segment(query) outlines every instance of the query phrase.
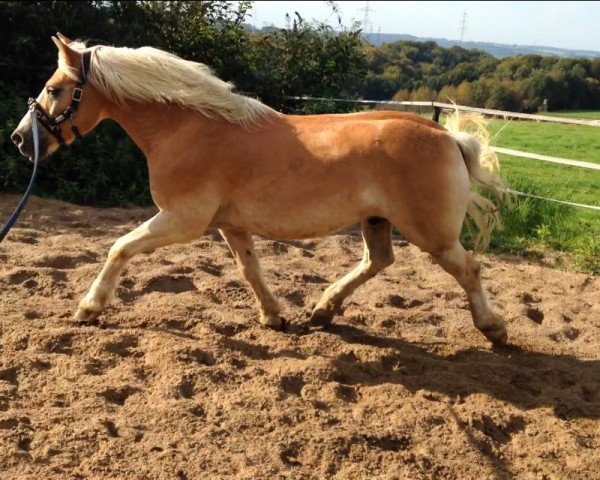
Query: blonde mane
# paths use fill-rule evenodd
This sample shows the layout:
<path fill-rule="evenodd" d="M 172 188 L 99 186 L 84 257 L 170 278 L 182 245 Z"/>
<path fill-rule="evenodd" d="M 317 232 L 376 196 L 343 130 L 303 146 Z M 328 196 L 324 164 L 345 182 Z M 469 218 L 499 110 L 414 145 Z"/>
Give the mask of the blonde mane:
<path fill-rule="evenodd" d="M 206 65 L 186 60 L 169 53 L 152 47 L 130 48 L 121 48 L 105 46 L 96 46 L 88 49 L 91 53 L 90 69 L 86 80 L 108 99 L 120 105 L 124 105 L 129 101 L 142 103 L 157 102 L 166 104 L 173 103 L 196 111 L 208 117 L 218 115 L 231 122 L 247 127 L 256 125 L 265 118 L 279 113 L 257 100 L 233 92 L 234 85 L 216 77 Z M 59 60 L 59 68 L 71 77 L 78 78 L 78 73 Z M 85 44 L 80 42 L 72 42 L 69 47 L 81 52 L 86 50 Z"/>

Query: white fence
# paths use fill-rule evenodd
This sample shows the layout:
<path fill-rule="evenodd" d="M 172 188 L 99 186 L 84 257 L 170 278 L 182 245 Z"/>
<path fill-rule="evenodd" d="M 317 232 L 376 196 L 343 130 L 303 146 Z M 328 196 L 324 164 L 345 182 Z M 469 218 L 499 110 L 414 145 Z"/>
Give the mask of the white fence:
<path fill-rule="evenodd" d="M 356 100 L 301 96 L 288 96 L 288 100 L 309 101 L 330 101 L 369 105 L 411 106 L 426 107 L 432 108 L 434 121 L 439 121 L 439 117 L 442 111 L 463 111 L 480 113 L 485 115 L 507 119 L 512 118 L 522 120 L 530 120 L 538 122 L 547 122 L 580 125 L 595 127 L 600 127 L 600 120 L 590 120 L 537 115 L 480 108 L 430 101 L 392 101 Z M 600 170 L 600 164 L 538 154 L 494 146 L 494 152 L 535 160 L 594 170 Z M 583 204 L 567 201 L 537 196 L 524 192 L 509 190 L 513 194 L 535 198 L 577 207 L 600 211 L 600 206 Z"/>

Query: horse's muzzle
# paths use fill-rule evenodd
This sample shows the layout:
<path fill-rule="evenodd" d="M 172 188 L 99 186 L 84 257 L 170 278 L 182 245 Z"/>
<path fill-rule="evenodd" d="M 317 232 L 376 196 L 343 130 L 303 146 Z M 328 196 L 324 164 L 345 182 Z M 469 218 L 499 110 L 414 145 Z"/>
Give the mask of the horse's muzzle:
<path fill-rule="evenodd" d="M 10 138 L 17 147 L 20 153 L 31 161 L 33 161 L 34 153 L 34 143 L 31 128 L 27 129 L 20 126 L 12 133 Z M 45 147 L 47 142 L 44 134 L 40 131 L 40 160 L 47 156 Z"/>
<path fill-rule="evenodd" d="M 19 150 L 21 154 L 31 159 L 33 157 L 34 149 L 33 140 L 31 132 L 25 132 L 18 128 L 12 133 L 11 138 L 12 142 L 16 145 Z"/>

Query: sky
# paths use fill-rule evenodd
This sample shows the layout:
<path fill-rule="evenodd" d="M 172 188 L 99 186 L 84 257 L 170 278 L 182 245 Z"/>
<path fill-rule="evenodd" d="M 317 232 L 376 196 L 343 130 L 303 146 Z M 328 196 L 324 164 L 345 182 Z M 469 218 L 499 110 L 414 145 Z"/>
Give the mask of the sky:
<path fill-rule="evenodd" d="M 587 2 L 581 1 L 410 1 L 337 1 L 343 24 L 348 27 L 355 21 L 364 22 L 367 3 L 369 10 L 369 24 L 365 30 L 374 33 L 402 33 L 422 37 L 432 37 L 452 39 L 459 39 L 465 10 L 466 18 L 463 40 L 525 45 L 544 46 L 583 50 L 600 50 L 600 1 Z M 249 22 L 258 28 L 269 24 L 284 28 L 286 12 L 293 16 L 296 10 L 304 19 L 325 21 L 337 28 L 337 19 L 325 1 L 255 1 Z"/>

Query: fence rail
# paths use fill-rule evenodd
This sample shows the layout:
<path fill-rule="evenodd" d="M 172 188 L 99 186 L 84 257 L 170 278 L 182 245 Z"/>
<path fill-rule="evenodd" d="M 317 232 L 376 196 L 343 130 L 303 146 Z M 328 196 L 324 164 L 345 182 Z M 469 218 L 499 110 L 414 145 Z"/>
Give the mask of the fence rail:
<path fill-rule="evenodd" d="M 506 118 L 511 118 L 541 122 L 545 122 L 580 125 L 596 127 L 600 127 L 600 120 L 591 120 L 557 117 L 545 115 L 529 114 L 491 109 L 485 109 L 476 107 L 472 107 L 436 102 L 431 102 L 431 106 L 434 108 L 439 108 L 443 110 L 451 110 L 468 111 L 498 117 Z"/>
<path fill-rule="evenodd" d="M 511 118 L 541 122 L 559 123 L 580 125 L 596 127 L 600 127 L 600 120 L 591 120 L 557 117 L 545 115 L 530 114 L 474 107 L 431 101 L 398 101 L 392 100 L 386 101 L 354 99 L 340 99 L 319 97 L 297 96 L 287 96 L 286 99 L 292 100 L 315 101 L 330 101 L 370 105 L 377 105 L 415 106 L 432 107 L 436 112 L 436 109 L 450 111 L 466 111 L 504 118 Z"/>
<path fill-rule="evenodd" d="M 543 161 L 560 164 L 595 170 L 600 170 L 600 164 L 561 158 L 526 152 L 500 147 L 493 146 L 492 148 L 495 152 L 509 155 Z"/>
<path fill-rule="evenodd" d="M 388 101 L 343 99 L 301 96 L 289 96 L 285 99 L 304 101 L 328 101 L 369 105 L 411 106 L 428 107 L 433 108 L 433 119 L 437 122 L 442 111 L 463 111 L 479 113 L 490 116 L 499 117 L 506 119 L 512 118 L 522 120 L 529 120 L 539 122 L 545 122 L 600 127 L 600 120 L 588 120 L 529 114 L 490 109 L 486 109 L 432 101 L 398 101 L 392 100 Z M 495 152 L 519 157 L 582 168 L 600 170 L 600 164 L 550 156 L 493 146 Z M 600 206 L 590 205 L 538 196 L 529 193 L 510 190 L 513 194 L 530 197 L 577 207 L 600 211 Z"/>

